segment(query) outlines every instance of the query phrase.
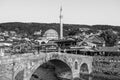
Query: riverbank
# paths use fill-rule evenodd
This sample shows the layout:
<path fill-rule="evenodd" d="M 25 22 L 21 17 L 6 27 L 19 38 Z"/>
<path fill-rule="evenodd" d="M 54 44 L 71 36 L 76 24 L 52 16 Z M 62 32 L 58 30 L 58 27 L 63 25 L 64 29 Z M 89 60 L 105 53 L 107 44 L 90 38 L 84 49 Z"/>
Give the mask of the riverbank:
<path fill-rule="evenodd" d="M 87 76 L 94 78 L 103 78 L 103 80 L 107 80 L 105 79 L 110 80 L 120 80 L 120 76 L 108 75 L 100 73 L 93 73 L 89 74 L 80 74 L 80 76 L 84 76 L 82 75 Z"/>

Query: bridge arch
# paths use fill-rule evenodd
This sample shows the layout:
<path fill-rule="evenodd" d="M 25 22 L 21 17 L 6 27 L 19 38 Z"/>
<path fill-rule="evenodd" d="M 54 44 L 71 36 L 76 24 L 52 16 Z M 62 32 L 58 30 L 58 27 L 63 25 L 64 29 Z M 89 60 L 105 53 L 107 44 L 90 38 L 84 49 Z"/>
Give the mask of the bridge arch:
<path fill-rule="evenodd" d="M 79 72 L 85 74 L 90 74 L 92 71 L 92 66 L 93 58 L 90 56 L 82 56 L 82 61 L 79 66 L 81 66 L 79 68 Z"/>
<path fill-rule="evenodd" d="M 36 73 L 36 71 L 40 70 L 41 66 L 43 67 L 43 65 L 46 65 L 49 64 L 47 65 L 51 64 L 55 66 L 53 67 L 52 68 L 56 67 L 55 68 L 55 72 L 58 74 L 60 75 L 58 76 L 62 76 L 62 74 L 68 74 L 65 76 L 70 76 L 72 78 L 73 77 L 72 74 L 73 76 L 72 69 L 72 64 L 68 59 L 68 57 L 64 54 L 52 53 L 50 53 L 46 55 L 42 55 L 44 56 L 40 58 L 39 56 L 39 59 L 37 59 L 32 62 L 30 60 L 30 63 L 28 63 L 28 65 L 25 71 L 24 77 L 26 80 L 30 80 L 32 76 L 36 77 L 36 78 L 38 77 L 32 74 Z M 68 73 L 63 72 L 59 72 L 61 71 L 65 71 Z M 33 64 L 29 64 L 31 63 L 33 63 Z"/>
<path fill-rule="evenodd" d="M 24 70 L 22 70 L 18 72 L 14 78 L 14 80 L 24 80 Z"/>
<path fill-rule="evenodd" d="M 80 67 L 80 73 L 83 73 L 88 74 L 89 72 L 88 64 L 86 63 L 82 63 Z"/>
<path fill-rule="evenodd" d="M 15 63 L 13 68 L 14 68 L 13 76 L 14 75 L 13 78 L 14 78 L 14 80 L 23 80 L 24 77 L 23 77 L 24 76 L 24 69 L 25 69 L 25 67 L 23 62 L 17 62 Z M 19 76 L 21 76 L 19 77 Z M 21 78 L 20 77 L 21 77 Z"/>
<path fill-rule="evenodd" d="M 43 63 L 36 66 L 35 67 L 37 68 L 34 68 L 34 71 L 31 75 L 30 79 L 28 80 L 31 80 L 35 78 L 42 79 L 44 79 L 46 75 L 47 76 L 48 75 L 55 76 L 54 78 L 58 78 L 58 76 L 61 77 L 67 77 L 71 79 L 72 79 L 72 71 L 70 66 L 66 63 L 61 60 L 57 59 L 50 59 L 52 60 L 48 60 L 48 61 Z M 49 74 L 49 73 L 46 74 L 44 70 L 49 71 L 49 70 L 54 71 Z M 42 76 L 41 73 L 40 72 L 42 72 Z M 50 80 L 49 78 L 48 80 Z"/>

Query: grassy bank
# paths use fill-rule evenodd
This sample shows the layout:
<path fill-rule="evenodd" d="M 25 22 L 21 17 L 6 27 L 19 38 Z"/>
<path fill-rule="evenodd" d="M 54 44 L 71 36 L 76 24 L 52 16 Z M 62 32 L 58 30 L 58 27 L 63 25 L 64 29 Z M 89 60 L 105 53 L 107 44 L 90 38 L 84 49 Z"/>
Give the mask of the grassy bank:
<path fill-rule="evenodd" d="M 99 79 L 100 77 L 100 80 L 102 79 L 103 80 L 120 80 L 120 77 L 119 76 L 109 75 L 104 74 L 100 73 L 92 73 L 90 74 L 80 74 L 81 76 L 85 76 L 95 78 L 95 79 L 96 80 L 96 78 Z M 92 80 L 94 80 L 93 78 Z"/>

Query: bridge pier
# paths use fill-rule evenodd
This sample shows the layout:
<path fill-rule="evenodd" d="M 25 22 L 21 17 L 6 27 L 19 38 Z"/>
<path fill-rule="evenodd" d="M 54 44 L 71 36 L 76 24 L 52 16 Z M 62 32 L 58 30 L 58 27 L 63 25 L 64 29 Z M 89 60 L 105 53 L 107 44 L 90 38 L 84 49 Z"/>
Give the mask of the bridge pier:
<path fill-rule="evenodd" d="M 80 77 L 79 70 L 74 70 L 73 73 L 73 79 L 71 80 L 76 80 L 76 78 L 79 79 Z"/>
<path fill-rule="evenodd" d="M 29 62 L 25 65 L 24 71 L 24 75 L 23 78 L 24 76 L 23 80 L 30 80 L 31 75 L 29 74 L 31 74 Z"/>
<path fill-rule="evenodd" d="M 73 74 L 73 78 L 78 77 L 79 77 L 79 71 L 74 71 Z"/>
<path fill-rule="evenodd" d="M 29 77 L 27 75 L 27 70 L 25 68 L 24 75 L 24 79 L 22 80 L 29 80 Z"/>

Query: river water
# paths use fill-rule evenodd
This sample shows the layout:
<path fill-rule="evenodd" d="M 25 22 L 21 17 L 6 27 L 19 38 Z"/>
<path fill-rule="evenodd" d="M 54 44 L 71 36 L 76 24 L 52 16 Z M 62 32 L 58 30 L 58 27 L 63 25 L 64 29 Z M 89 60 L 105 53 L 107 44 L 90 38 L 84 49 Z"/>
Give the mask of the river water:
<path fill-rule="evenodd" d="M 34 76 L 33 74 L 30 80 L 69 80 L 67 79 L 61 79 L 56 76 L 54 70 L 50 69 L 39 68 L 34 74 Z M 120 79 L 111 78 L 107 77 L 109 78 L 102 77 L 92 76 L 83 75 L 80 75 L 80 79 L 75 79 L 78 80 L 120 80 Z"/>
<path fill-rule="evenodd" d="M 30 80 L 70 80 L 68 79 L 64 79 L 58 78 L 58 77 L 55 71 L 55 66 L 53 66 L 49 64 L 50 65 L 45 64 L 45 65 L 39 67 L 33 74 L 34 75 L 32 75 Z M 95 76 L 86 75 L 80 74 L 80 79 L 74 79 L 77 80 L 120 80 L 120 77 L 119 79 L 117 78 L 112 78 L 114 77 L 116 76 L 109 76 L 111 75 L 107 76 L 100 74 L 98 75 L 94 74 Z M 101 75 L 102 77 L 100 77 Z M 71 76 L 71 75 L 70 74 L 70 76 Z M 98 78 L 98 76 L 99 76 L 99 77 Z M 103 76 L 104 76 L 105 77 L 103 77 Z"/>

